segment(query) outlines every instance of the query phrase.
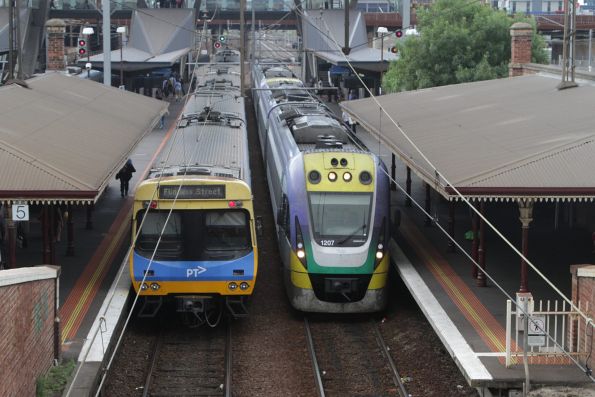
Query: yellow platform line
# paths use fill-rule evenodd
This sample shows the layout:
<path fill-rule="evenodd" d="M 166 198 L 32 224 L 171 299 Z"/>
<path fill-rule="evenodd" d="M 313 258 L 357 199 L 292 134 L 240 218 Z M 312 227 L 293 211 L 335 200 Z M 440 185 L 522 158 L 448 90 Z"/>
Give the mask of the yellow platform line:
<path fill-rule="evenodd" d="M 86 306 L 89 296 L 93 290 L 97 281 L 106 266 L 108 265 L 109 259 L 116 246 L 118 245 L 123 233 L 129 226 L 128 222 L 125 221 L 121 223 L 116 234 L 112 239 L 105 253 L 102 257 L 89 282 L 86 286 L 78 302 L 64 326 L 62 333 L 62 342 L 63 344 L 70 335 L 73 326 L 80 316 L 82 308 Z M 130 219 L 131 209 L 130 209 L 124 219 Z"/>

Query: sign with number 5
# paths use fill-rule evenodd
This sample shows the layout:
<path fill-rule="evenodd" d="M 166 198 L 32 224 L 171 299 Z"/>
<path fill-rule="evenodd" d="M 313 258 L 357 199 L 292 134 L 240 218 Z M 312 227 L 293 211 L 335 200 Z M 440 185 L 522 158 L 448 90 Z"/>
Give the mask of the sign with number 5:
<path fill-rule="evenodd" d="M 12 217 L 14 221 L 28 221 L 29 219 L 29 209 L 28 204 L 13 204 L 12 207 Z"/>

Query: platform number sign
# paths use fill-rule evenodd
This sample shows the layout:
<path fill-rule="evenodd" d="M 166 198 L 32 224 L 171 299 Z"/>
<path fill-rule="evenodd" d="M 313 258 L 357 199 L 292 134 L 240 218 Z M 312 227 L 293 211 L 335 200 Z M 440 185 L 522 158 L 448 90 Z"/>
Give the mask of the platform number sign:
<path fill-rule="evenodd" d="M 12 207 L 12 219 L 15 221 L 28 221 L 29 219 L 29 209 L 28 204 L 13 204 Z"/>
<path fill-rule="evenodd" d="M 527 342 L 529 346 L 544 346 L 546 341 L 546 335 L 545 331 L 546 323 L 546 319 L 544 315 L 534 315 L 529 318 L 528 325 L 528 337 Z"/>

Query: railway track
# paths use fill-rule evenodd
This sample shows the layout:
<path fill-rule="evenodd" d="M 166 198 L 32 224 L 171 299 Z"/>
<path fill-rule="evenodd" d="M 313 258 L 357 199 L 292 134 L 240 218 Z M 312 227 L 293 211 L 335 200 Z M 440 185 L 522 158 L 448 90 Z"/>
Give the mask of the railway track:
<path fill-rule="evenodd" d="M 202 328 L 198 330 L 189 328 L 185 329 L 161 330 L 155 340 L 150 358 L 150 366 L 147 373 L 143 391 L 143 397 L 168 396 L 231 396 L 232 357 L 231 352 L 231 326 L 229 322 L 225 327 L 210 329 Z"/>
<path fill-rule="evenodd" d="M 337 321 L 327 323 L 321 322 L 312 322 L 305 318 L 304 320 L 309 353 L 313 364 L 317 392 L 319 397 L 325 397 L 351 395 L 397 396 L 404 397 L 409 396 L 404 386 L 395 364 L 391 357 L 387 346 L 377 325 L 371 321 L 342 323 Z"/>

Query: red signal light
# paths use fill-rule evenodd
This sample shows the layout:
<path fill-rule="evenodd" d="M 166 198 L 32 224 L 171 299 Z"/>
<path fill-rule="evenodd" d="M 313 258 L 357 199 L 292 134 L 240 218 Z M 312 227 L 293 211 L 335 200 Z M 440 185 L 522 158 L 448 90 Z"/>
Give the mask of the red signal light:
<path fill-rule="evenodd" d="M 214 47 L 217 49 L 221 48 L 221 43 L 218 41 L 214 43 Z"/>
<path fill-rule="evenodd" d="M 397 30 L 395 33 L 395 34 L 397 38 L 401 38 L 403 36 L 403 32 L 401 30 Z"/>
<path fill-rule="evenodd" d="M 78 51 L 79 55 L 85 55 L 86 53 L 86 49 L 82 48 L 81 47 Z"/>
<path fill-rule="evenodd" d="M 79 47 L 80 45 L 81 47 L 86 46 L 86 40 L 82 39 L 79 39 L 78 43 Z"/>

